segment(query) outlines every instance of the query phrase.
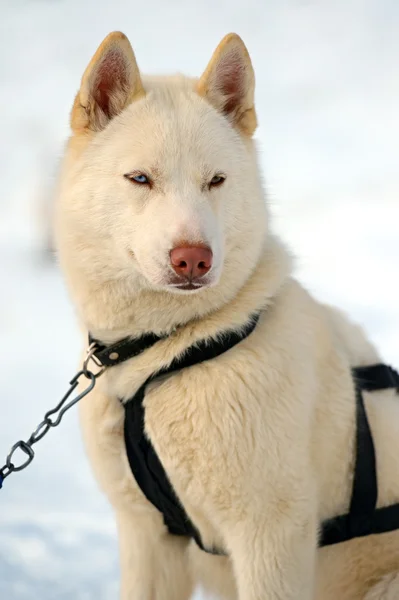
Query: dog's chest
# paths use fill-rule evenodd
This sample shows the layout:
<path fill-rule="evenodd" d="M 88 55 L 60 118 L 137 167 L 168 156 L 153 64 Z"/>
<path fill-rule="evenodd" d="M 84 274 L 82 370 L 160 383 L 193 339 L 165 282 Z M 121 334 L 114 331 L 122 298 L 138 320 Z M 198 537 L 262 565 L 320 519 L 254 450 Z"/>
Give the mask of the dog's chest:
<path fill-rule="evenodd" d="M 244 437 L 250 420 L 245 417 L 243 407 L 238 408 L 240 394 L 232 378 L 221 373 L 216 377 L 217 370 L 199 366 L 173 375 L 150 386 L 145 393 L 142 413 L 145 435 L 150 444 L 136 445 L 136 459 L 150 466 L 150 476 L 153 480 L 147 488 L 155 502 L 161 498 L 161 509 L 170 532 L 176 527 L 181 533 L 190 529 L 189 537 L 199 540 L 193 532 L 191 526 L 200 533 L 200 547 L 223 549 L 223 539 L 210 523 L 209 507 L 216 502 L 228 507 L 232 504 L 231 489 L 231 475 L 240 468 L 234 464 L 238 455 L 234 449 L 239 446 L 237 436 Z M 170 499 L 175 507 L 182 506 L 192 523 L 187 523 L 187 517 L 178 510 L 169 511 Z M 145 487 L 149 484 L 138 469 L 137 474 L 141 477 Z M 234 385 L 230 388 L 227 383 L 227 378 Z M 165 479 L 170 482 L 171 487 L 165 486 Z M 165 493 L 168 498 L 166 504 L 163 500 Z M 143 452 L 147 456 L 143 462 Z M 230 401 L 226 402 L 227 395 Z"/>
<path fill-rule="evenodd" d="M 265 426 L 266 416 L 264 410 L 264 393 L 259 385 L 259 371 L 255 377 L 255 365 L 243 364 L 238 355 L 232 359 L 225 357 L 172 374 L 163 380 L 156 381 L 147 388 L 143 402 L 145 432 L 154 448 L 179 498 L 185 506 L 194 505 L 200 510 L 212 498 L 228 506 L 231 502 L 231 480 L 242 476 L 243 458 L 250 456 L 256 462 L 257 457 L 253 447 Z"/>
<path fill-rule="evenodd" d="M 144 401 L 144 421 L 145 431 L 162 463 L 173 486 L 186 496 L 194 487 L 195 495 L 199 498 L 201 492 L 200 488 L 206 486 L 210 470 L 210 454 L 222 452 L 221 445 L 223 441 L 223 421 L 226 422 L 226 415 L 223 419 L 219 407 L 222 390 L 216 379 L 205 377 L 206 368 L 199 366 L 169 376 L 163 380 L 153 382 L 146 391 Z"/>

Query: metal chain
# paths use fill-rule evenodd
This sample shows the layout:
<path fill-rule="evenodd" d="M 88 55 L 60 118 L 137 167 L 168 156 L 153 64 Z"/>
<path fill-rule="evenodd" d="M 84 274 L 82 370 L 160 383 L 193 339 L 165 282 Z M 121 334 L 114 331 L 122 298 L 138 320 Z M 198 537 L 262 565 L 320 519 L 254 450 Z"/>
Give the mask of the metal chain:
<path fill-rule="evenodd" d="M 103 366 L 94 354 L 96 350 L 96 344 L 94 343 L 88 347 L 85 359 L 83 363 L 82 368 L 73 378 L 70 382 L 70 387 L 56 407 L 46 412 L 44 418 L 32 433 L 27 441 L 20 440 L 13 445 L 6 459 L 5 465 L 0 470 L 0 489 L 5 478 L 9 476 L 11 473 L 20 471 L 26 468 L 32 461 L 35 455 L 32 446 L 39 441 L 47 434 L 50 429 L 59 425 L 65 413 L 85 396 L 90 393 L 95 386 L 97 380 L 102 374 L 106 367 Z M 82 377 L 90 380 L 84 390 L 67 402 L 70 397 L 79 384 Z M 19 465 L 13 459 L 15 454 L 18 450 L 22 451 L 26 456 Z M 101 370 L 94 373 L 88 367 L 90 360 Z"/>

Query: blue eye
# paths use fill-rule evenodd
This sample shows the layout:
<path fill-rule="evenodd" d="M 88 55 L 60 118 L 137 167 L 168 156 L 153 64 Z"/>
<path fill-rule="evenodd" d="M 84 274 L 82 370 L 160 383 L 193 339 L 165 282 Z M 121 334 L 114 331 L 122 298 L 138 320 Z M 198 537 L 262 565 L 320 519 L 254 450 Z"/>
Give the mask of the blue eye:
<path fill-rule="evenodd" d="M 142 184 L 148 183 L 148 179 L 145 175 L 141 174 L 140 175 L 134 176 L 133 179 L 136 182 Z"/>
<path fill-rule="evenodd" d="M 131 181 L 141 185 L 150 184 L 150 180 L 145 174 L 135 172 L 137 173 L 128 173 L 123 176 Z"/>

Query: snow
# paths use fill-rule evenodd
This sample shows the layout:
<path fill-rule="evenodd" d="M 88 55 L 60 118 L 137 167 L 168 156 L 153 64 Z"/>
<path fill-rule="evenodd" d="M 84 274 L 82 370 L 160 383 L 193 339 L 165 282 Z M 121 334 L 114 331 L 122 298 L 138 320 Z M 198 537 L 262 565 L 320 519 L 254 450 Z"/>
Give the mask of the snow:
<path fill-rule="evenodd" d="M 256 68 L 260 156 L 276 227 L 297 252 L 299 278 L 321 299 L 338 304 L 365 325 L 387 361 L 398 365 L 399 313 L 398 269 L 399 255 L 399 179 L 397 165 L 399 153 L 399 79 L 397 75 L 399 4 L 394 0 L 264 0 L 148 1 L 138 7 L 129 0 L 16 0 L 12 3 L 0 0 L 2 11 L 0 51 L 0 177 L 2 188 L 0 207 L 0 276 L 3 290 L 0 299 L 0 388 L 1 392 L 0 451 L 4 453 L 18 439 L 27 437 L 48 409 L 57 403 L 75 370 L 80 342 L 73 313 L 58 268 L 42 255 L 36 208 L 42 195 L 50 191 L 57 161 L 68 129 L 68 113 L 83 70 L 104 35 L 117 28 L 129 34 L 143 72 L 180 71 L 199 75 L 221 37 L 230 30 L 240 33 L 249 47 Z M 77 410 L 71 410 L 62 423 L 36 446 L 37 456 L 28 470 L 8 478 L 0 495 L 0 597 L 5 600 L 40 598 L 44 600 L 115 600 L 118 587 L 117 544 L 113 517 L 107 502 L 98 491 L 85 458 L 77 422 Z"/>

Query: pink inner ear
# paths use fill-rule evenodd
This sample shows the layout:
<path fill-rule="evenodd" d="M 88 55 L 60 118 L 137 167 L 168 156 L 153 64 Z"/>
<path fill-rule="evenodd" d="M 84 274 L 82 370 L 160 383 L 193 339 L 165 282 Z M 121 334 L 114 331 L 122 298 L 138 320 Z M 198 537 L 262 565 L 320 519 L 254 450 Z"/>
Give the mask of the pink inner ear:
<path fill-rule="evenodd" d="M 127 90 L 128 86 L 127 65 L 126 60 L 122 52 L 117 49 L 110 49 L 107 53 L 100 64 L 97 71 L 93 87 L 93 96 L 96 103 L 109 118 L 113 117 L 111 100 L 113 94 L 118 91 L 123 91 Z"/>
<path fill-rule="evenodd" d="M 222 58 L 217 68 L 216 76 L 217 78 L 217 86 L 218 88 L 226 98 L 226 102 L 224 106 L 224 111 L 227 113 L 231 113 L 241 101 L 244 95 L 245 79 L 245 65 L 240 54 L 231 52 Z"/>

